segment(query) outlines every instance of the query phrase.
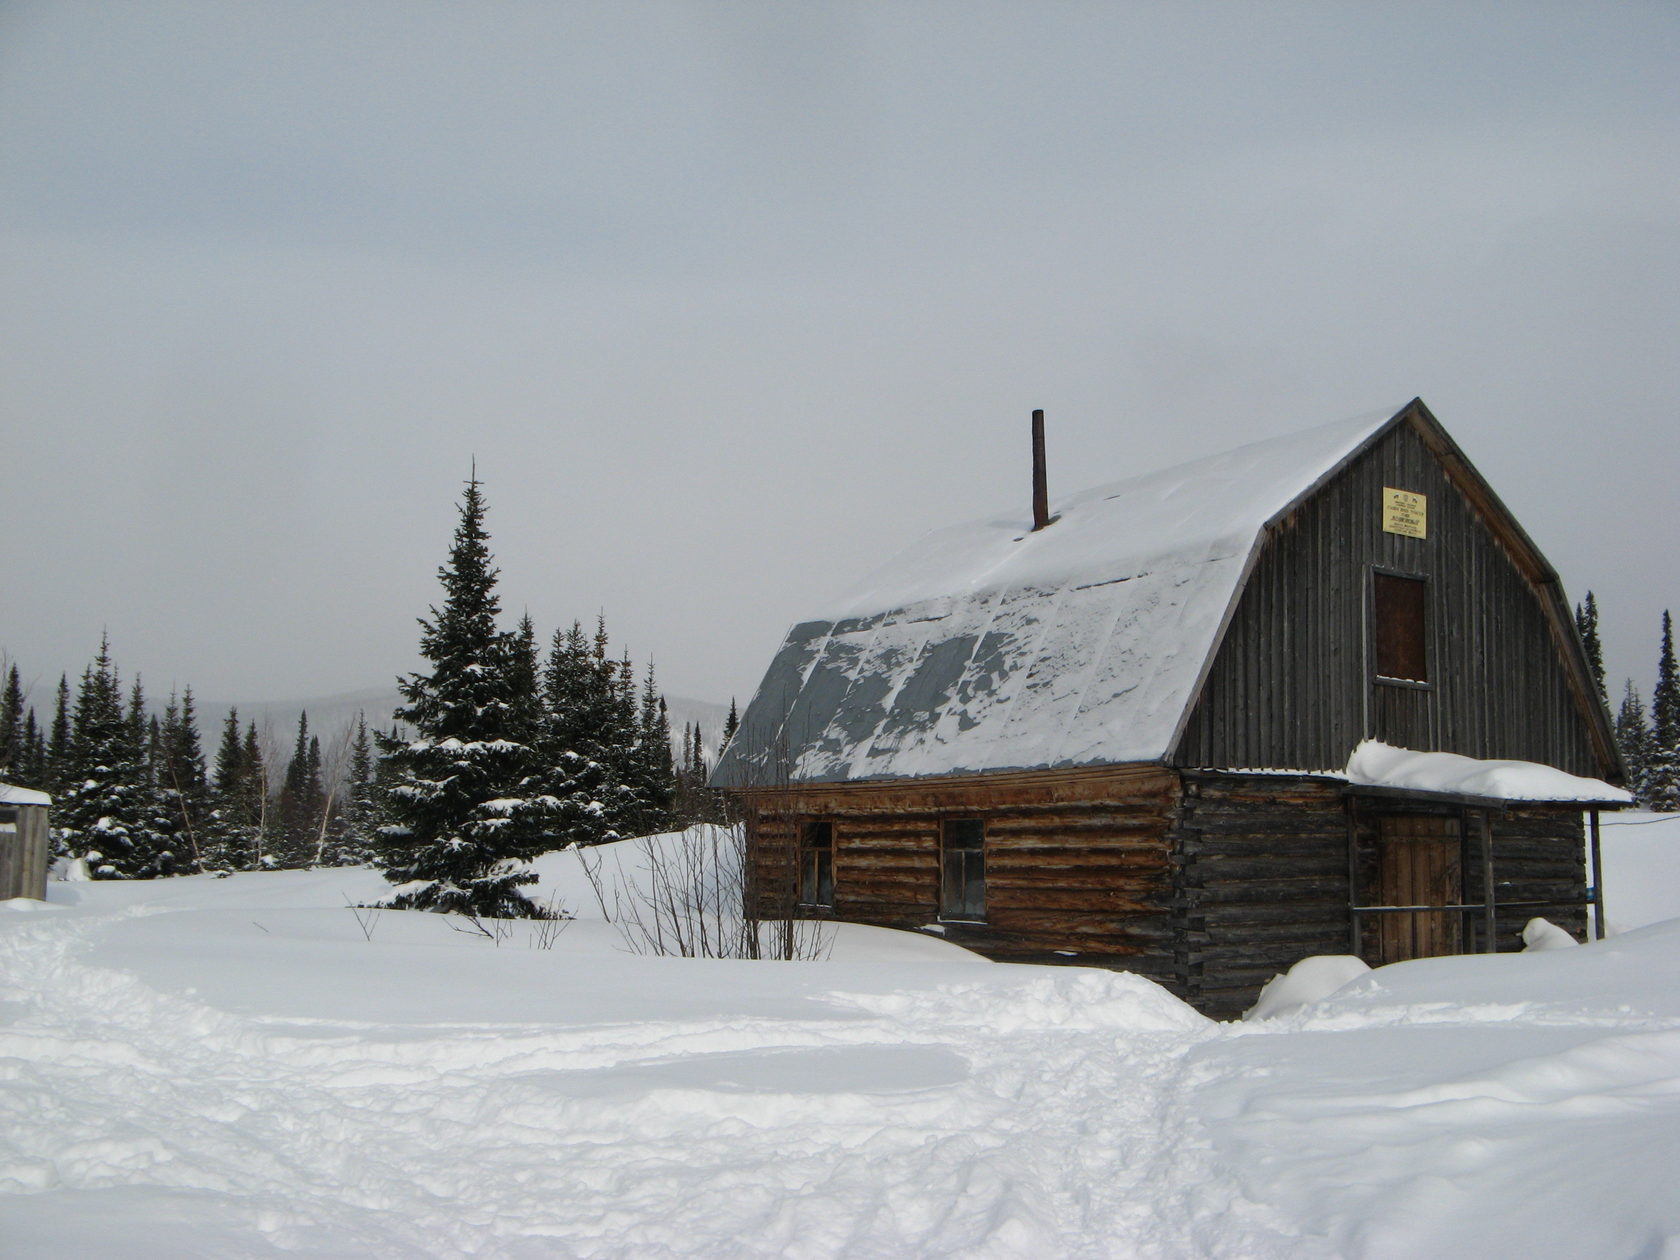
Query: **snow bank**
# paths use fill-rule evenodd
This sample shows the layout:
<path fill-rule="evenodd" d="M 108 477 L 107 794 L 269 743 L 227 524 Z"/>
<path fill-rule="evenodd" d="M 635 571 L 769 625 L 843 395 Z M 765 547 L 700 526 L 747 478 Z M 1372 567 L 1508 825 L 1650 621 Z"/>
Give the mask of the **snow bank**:
<path fill-rule="evenodd" d="M 1352 783 L 1518 801 L 1556 801 L 1609 804 L 1633 802 L 1630 793 L 1599 780 L 1575 776 L 1542 764 L 1519 761 L 1480 760 L 1446 752 L 1419 752 L 1368 739 L 1356 746 L 1344 773 Z"/>
<path fill-rule="evenodd" d="M 1673 1170 L 1680 1165 L 1680 928 L 1677 921 L 1575 949 L 1420 960 L 1378 968 L 1288 1017 L 1240 1026 L 1254 1040 L 1203 1045 L 1192 1052 L 1197 1108 L 1246 1194 L 1265 1199 L 1334 1255 L 1382 1257 L 1496 1255 L 1575 1258 L 1673 1254 L 1680 1245 L 1680 1198 L 1673 1193 Z"/>
<path fill-rule="evenodd" d="M 1680 916 L 1680 813 L 1655 813 L 1627 811 L 1601 817 L 1601 840 L 1607 924 L 1611 932 L 1626 931 Z"/>
<path fill-rule="evenodd" d="M 1275 976 L 1263 986 L 1254 1006 L 1243 1014 L 1243 1020 L 1270 1019 L 1296 1011 L 1308 1004 L 1321 1000 L 1372 969 L 1358 957 L 1342 955 L 1305 957 L 1283 974 Z"/>
<path fill-rule="evenodd" d="M 1576 947 L 1578 943 L 1568 931 L 1543 918 L 1536 917 L 1528 921 L 1521 933 L 1526 952 Z"/>
<path fill-rule="evenodd" d="M 337 870 L 51 886 L 49 904 L 24 913 L 0 905 L 0 1237 L 9 1256 L 60 1256 L 721 1257 L 937 1256 L 1126 1258 L 1522 1255 L 1526 1258 L 1661 1255 L 1680 1246 L 1680 921 L 1575 949 L 1420 961 L 1376 969 L 1282 1017 L 1216 1025 L 1138 977 L 1078 967 L 1049 968 L 927 959 L 951 946 L 912 934 L 854 930 L 906 949 L 848 952 L 844 928 L 827 963 L 789 964 L 633 957 L 598 914 L 545 940 L 527 923 L 494 940 L 442 915 L 350 909 L 384 890 L 374 872 Z M 564 854 L 536 863 L 551 891 L 566 886 Z"/>

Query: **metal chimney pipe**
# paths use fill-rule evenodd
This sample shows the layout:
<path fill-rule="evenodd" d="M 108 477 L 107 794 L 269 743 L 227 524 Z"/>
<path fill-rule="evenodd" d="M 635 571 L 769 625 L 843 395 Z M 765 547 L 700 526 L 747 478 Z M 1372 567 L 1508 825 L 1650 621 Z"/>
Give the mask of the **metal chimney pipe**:
<path fill-rule="evenodd" d="M 1048 504 L 1044 425 L 1044 411 L 1036 408 L 1032 413 L 1033 504 L 1033 532 L 1041 530 L 1050 523 Z"/>

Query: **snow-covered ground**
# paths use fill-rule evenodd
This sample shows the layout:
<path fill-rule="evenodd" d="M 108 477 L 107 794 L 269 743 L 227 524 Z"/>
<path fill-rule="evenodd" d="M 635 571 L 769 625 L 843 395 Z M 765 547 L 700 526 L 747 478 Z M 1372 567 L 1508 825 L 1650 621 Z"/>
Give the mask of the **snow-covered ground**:
<path fill-rule="evenodd" d="M 53 886 L 49 903 L 0 902 L 0 1254 L 10 1257 L 472 1256 L 1621 1257 L 1680 1255 L 1680 921 L 1660 922 L 1583 948 L 1410 963 L 1366 973 L 1329 998 L 1271 1020 L 1213 1024 L 1144 980 L 1094 970 L 991 965 L 930 937 L 842 927 L 825 961 L 774 963 L 651 958 L 627 952 L 568 857 L 550 856 L 542 885 L 581 917 L 553 941 L 521 923 L 498 943 L 439 916 L 349 909 L 386 891 L 376 874 L 354 870 Z M 1680 825 L 1606 827 L 1610 921 L 1625 928 L 1680 913 Z"/>

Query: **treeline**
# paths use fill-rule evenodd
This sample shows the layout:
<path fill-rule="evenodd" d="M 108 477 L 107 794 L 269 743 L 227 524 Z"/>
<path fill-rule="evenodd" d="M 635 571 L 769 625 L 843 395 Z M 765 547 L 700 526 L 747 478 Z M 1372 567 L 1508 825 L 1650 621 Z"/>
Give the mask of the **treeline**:
<path fill-rule="evenodd" d="M 281 756 L 271 731 L 228 712 L 213 753 L 206 750 L 192 688 L 171 695 L 161 714 L 151 713 L 140 677 L 125 688 L 107 638 L 75 689 L 61 677 L 50 724 L 28 702 L 18 664 L 6 666 L 0 697 L 0 781 L 52 793 L 54 856 L 83 860 L 94 878 L 149 878 L 169 875 L 365 864 L 379 859 L 382 829 L 392 823 L 386 793 L 399 754 L 407 742 L 400 725 L 375 734 L 362 716 L 324 741 L 301 713 L 288 756 Z M 566 818 L 554 818 L 543 836 L 545 849 L 576 842 L 590 844 L 723 819 L 723 795 L 704 786 L 711 770 L 698 723 L 683 726 L 681 760 L 672 756 L 666 706 L 650 668 L 638 683 L 627 657 L 610 658 L 604 619 L 588 637 L 577 624 L 556 636 L 540 668 L 551 729 L 571 728 L 571 741 L 588 762 L 574 787 L 590 789 Z M 733 704 L 724 738 L 738 723 Z M 557 719 L 564 704 L 573 705 L 569 720 Z"/>
<path fill-rule="evenodd" d="M 1662 615 L 1656 681 L 1648 710 L 1632 678 L 1627 679 L 1614 718 L 1614 731 L 1627 773 L 1627 786 L 1642 807 L 1661 812 L 1680 811 L 1680 673 L 1677 669 L 1671 615 L 1666 609 Z M 1576 610 L 1576 622 L 1602 699 L 1608 704 L 1601 645 L 1598 634 L 1598 613 L 1592 592 Z"/>
<path fill-rule="evenodd" d="M 241 726 L 237 710 L 228 712 L 214 757 L 206 758 L 192 689 L 171 694 L 161 715 L 151 714 L 139 676 L 125 689 L 107 637 L 73 693 L 67 677 L 60 678 L 52 724 L 44 729 L 32 705 L 27 707 L 18 664 L 8 667 L 0 697 L 0 779 L 51 793 L 55 855 L 85 861 L 89 874 L 98 878 L 146 878 L 181 874 L 365 863 L 371 856 L 379 822 L 379 767 L 365 720 L 341 734 L 327 754 L 301 714 L 294 748 L 281 776 L 269 772 L 270 753 L 254 722 Z"/>
<path fill-rule="evenodd" d="M 302 714 L 283 775 L 254 724 L 228 713 L 213 760 L 206 762 L 191 688 L 171 696 L 161 716 L 150 716 L 138 677 L 126 693 L 106 640 L 72 699 L 68 679 L 61 679 L 50 729 L 26 703 L 18 667 L 10 666 L 0 700 L 0 779 L 52 793 L 55 854 L 83 862 L 96 878 L 146 878 L 188 873 L 377 863 L 397 887 L 393 905 L 497 915 L 540 914 L 517 890 L 531 879 L 517 864 L 548 850 L 651 834 L 724 818 L 723 796 L 705 786 L 710 766 L 698 724 L 685 725 L 680 760 L 673 756 L 667 705 L 650 664 L 639 678 L 628 653 L 614 656 L 603 617 L 589 634 L 578 621 L 554 633 L 542 650 L 529 616 L 512 631 L 501 630 L 479 482 L 469 482 L 448 564 L 440 570 L 446 599 L 422 625 L 421 651 L 431 670 L 398 680 L 404 702 L 391 729 L 373 733 L 362 718 L 325 748 Z M 739 725 L 733 702 L 724 739 Z"/>

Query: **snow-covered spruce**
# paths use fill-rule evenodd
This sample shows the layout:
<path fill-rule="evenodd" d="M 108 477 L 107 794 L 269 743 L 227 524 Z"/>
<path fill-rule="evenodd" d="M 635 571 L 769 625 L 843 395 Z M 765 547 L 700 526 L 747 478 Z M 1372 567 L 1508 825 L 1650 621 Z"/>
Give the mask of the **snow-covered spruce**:
<path fill-rule="evenodd" d="M 511 634 L 497 628 L 496 577 L 484 526 L 485 504 L 476 476 L 467 485 L 447 563 L 439 571 L 445 599 L 422 624 L 421 652 L 432 668 L 400 682 L 404 705 L 396 715 L 412 732 L 409 738 L 383 740 L 389 778 L 385 796 L 391 821 L 381 828 L 379 854 L 387 879 L 399 886 L 393 905 L 498 917 L 534 916 L 541 912 L 520 890 L 532 878 L 517 865 L 549 845 L 561 803 L 545 790 L 544 769 L 536 749 L 539 715 L 528 633 Z"/>

